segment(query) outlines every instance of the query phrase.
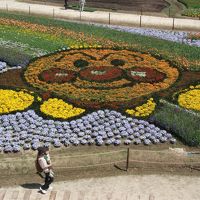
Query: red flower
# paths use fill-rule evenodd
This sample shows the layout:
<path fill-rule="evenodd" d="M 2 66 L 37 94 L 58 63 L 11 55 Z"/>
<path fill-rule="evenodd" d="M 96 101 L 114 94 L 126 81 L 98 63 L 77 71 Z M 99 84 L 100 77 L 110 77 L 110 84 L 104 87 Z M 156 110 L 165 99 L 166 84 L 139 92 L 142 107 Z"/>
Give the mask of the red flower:
<path fill-rule="evenodd" d="M 63 83 L 67 82 L 72 81 L 76 78 L 76 72 L 69 70 L 62 69 L 56 68 L 50 68 L 52 69 L 45 70 L 39 75 L 39 79 L 48 83 Z"/>

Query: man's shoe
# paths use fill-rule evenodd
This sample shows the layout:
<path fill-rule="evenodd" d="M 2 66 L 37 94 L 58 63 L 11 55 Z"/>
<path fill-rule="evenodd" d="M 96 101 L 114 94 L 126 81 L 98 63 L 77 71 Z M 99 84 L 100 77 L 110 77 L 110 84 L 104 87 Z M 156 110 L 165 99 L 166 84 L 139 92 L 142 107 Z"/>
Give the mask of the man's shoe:
<path fill-rule="evenodd" d="M 48 191 L 44 190 L 40 187 L 40 191 L 42 194 L 46 194 L 46 192 Z"/>

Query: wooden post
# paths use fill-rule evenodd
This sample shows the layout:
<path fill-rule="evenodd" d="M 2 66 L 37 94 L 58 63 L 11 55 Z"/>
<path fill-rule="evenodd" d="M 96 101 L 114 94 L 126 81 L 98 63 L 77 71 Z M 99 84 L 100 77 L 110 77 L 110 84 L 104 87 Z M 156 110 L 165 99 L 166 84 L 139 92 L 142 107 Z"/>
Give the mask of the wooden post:
<path fill-rule="evenodd" d="M 174 21 L 175 21 L 173 17 L 173 22 L 172 29 L 173 31 L 175 27 L 173 26 L 175 26 Z"/>
<path fill-rule="evenodd" d="M 6 4 L 6 10 L 8 13 L 8 4 Z"/>
<path fill-rule="evenodd" d="M 30 4 L 29 6 L 29 16 L 31 12 L 30 9 Z"/>
<path fill-rule="evenodd" d="M 170 6 L 169 9 L 169 18 L 171 13 L 170 12 Z"/>
<path fill-rule="evenodd" d="M 53 7 L 53 20 L 55 16 L 55 11 Z"/>
<path fill-rule="evenodd" d="M 111 19 L 110 16 L 111 18 L 110 14 L 109 12 L 109 25 L 110 25 L 110 21 Z"/>
<path fill-rule="evenodd" d="M 126 171 L 128 171 L 129 163 L 129 148 L 127 148 L 127 154 L 126 167 Z"/>
<path fill-rule="evenodd" d="M 142 15 L 140 15 L 140 27 L 142 27 Z"/>
<path fill-rule="evenodd" d="M 81 20 L 81 9 L 80 11 L 80 22 Z"/>

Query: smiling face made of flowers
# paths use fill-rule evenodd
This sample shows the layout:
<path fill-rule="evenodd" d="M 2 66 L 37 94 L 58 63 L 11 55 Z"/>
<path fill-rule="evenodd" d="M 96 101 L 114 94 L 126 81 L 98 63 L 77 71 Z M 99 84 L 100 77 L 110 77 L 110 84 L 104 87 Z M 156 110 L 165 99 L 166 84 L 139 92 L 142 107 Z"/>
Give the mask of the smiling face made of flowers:
<path fill-rule="evenodd" d="M 64 97 L 74 103 L 81 102 L 83 107 L 93 107 L 90 105 L 112 105 L 113 102 L 117 102 L 119 106 L 128 102 L 133 101 L 139 97 L 148 95 L 169 88 L 177 79 L 179 74 L 177 69 L 172 66 L 167 62 L 156 58 L 149 54 L 145 54 L 128 50 L 96 49 L 73 49 L 67 51 L 59 52 L 55 54 L 42 57 L 30 63 L 25 72 L 25 79 L 31 85 L 44 91 L 48 91 L 52 92 L 58 96 Z"/>

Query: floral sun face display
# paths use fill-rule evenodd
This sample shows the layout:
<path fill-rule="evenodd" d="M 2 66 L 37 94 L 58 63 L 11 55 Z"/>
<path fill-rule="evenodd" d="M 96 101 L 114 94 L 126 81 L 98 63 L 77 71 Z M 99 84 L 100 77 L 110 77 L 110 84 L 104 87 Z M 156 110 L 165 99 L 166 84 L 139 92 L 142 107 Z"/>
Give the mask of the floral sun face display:
<path fill-rule="evenodd" d="M 168 88 L 177 80 L 179 74 L 177 69 L 172 66 L 167 62 L 163 60 L 159 60 L 149 54 L 145 54 L 128 50 L 96 49 L 79 49 L 60 52 L 53 55 L 42 57 L 30 63 L 25 72 L 25 78 L 28 83 L 44 91 L 48 91 L 52 92 L 58 96 L 63 97 L 73 103 L 87 107 L 92 107 L 95 105 L 97 109 L 103 106 L 110 107 L 114 105 L 118 107 L 122 106 L 126 108 L 126 104 L 134 101 L 141 96 L 147 96 Z"/>

